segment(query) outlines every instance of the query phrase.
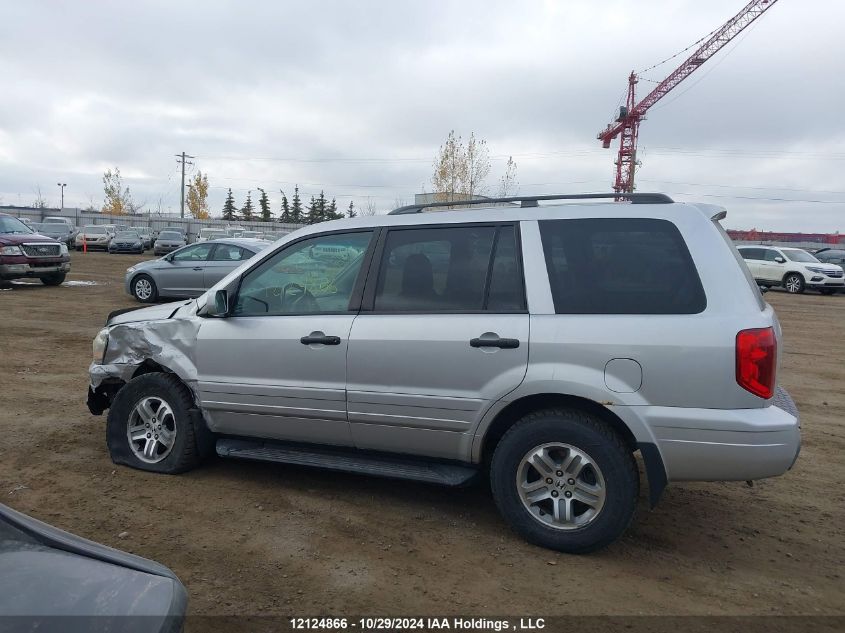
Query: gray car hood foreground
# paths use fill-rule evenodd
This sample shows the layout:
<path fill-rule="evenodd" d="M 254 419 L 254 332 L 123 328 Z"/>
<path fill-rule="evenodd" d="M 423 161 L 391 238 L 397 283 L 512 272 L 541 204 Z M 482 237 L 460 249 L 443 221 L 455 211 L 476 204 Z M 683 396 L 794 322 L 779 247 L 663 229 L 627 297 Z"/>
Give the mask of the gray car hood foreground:
<path fill-rule="evenodd" d="M 187 605 L 187 594 L 184 587 L 172 571 L 155 562 L 92 542 L 43 523 L 0 504 L 0 614 L 3 632 L 58 631 L 74 633 L 78 631 L 119 631 L 143 633 L 175 632 L 181 630 Z"/>

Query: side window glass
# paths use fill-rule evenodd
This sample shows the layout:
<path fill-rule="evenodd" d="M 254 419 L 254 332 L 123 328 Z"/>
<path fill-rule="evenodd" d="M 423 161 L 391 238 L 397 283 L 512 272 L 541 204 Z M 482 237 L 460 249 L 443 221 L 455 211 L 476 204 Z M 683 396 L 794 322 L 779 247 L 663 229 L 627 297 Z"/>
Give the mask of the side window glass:
<path fill-rule="evenodd" d="M 546 220 L 539 223 L 555 309 L 558 314 L 696 314 L 706 309 L 706 299 L 697 271 L 681 235 L 675 225 L 665 220 L 641 219 L 609 219 Z"/>
<path fill-rule="evenodd" d="M 766 249 L 765 252 L 765 261 L 774 262 L 775 258 L 779 256 L 778 252 L 772 249 Z"/>
<path fill-rule="evenodd" d="M 204 261 L 207 259 L 213 245 L 209 244 L 199 244 L 184 249 L 174 254 L 173 259 L 175 261 Z"/>
<path fill-rule="evenodd" d="M 516 236 L 514 227 L 500 227 L 495 250 L 491 272 L 491 276 L 486 309 L 493 312 L 501 312 L 520 311 L 525 309 L 525 296 L 519 254 L 516 243 Z"/>
<path fill-rule="evenodd" d="M 241 284 L 234 312 L 235 316 L 259 316 L 297 314 L 314 314 L 344 312 L 348 310 L 348 306 L 365 253 L 372 237 L 372 231 L 319 236 L 301 241 L 283 249 L 246 274 Z"/>
<path fill-rule="evenodd" d="M 495 227 L 445 227 L 391 230 L 388 234 L 380 267 L 374 307 L 375 311 L 400 312 L 406 311 L 427 312 L 482 311 L 494 236 L 496 231 Z"/>
<path fill-rule="evenodd" d="M 213 254 L 212 261 L 239 261 L 246 258 L 243 249 L 234 245 L 226 244 L 218 244 Z"/>

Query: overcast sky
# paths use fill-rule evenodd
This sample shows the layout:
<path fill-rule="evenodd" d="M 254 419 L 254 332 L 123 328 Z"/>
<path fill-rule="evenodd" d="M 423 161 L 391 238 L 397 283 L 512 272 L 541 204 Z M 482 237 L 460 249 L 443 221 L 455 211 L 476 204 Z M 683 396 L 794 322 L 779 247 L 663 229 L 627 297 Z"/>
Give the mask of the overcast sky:
<path fill-rule="evenodd" d="M 0 204 L 29 205 L 39 188 L 50 206 L 58 206 L 59 181 L 67 183 L 65 206 L 102 205 L 102 172 L 118 165 L 135 197 L 149 209 L 179 210 L 179 177 L 175 154 L 183 150 L 196 157 L 194 168 L 209 174 L 211 212 L 217 216 L 230 186 L 240 207 L 248 190 L 265 187 L 277 212 L 281 188 L 290 193 L 297 182 L 305 198 L 323 189 L 343 207 L 372 199 L 382 211 L 430 187 L 433 158 L 450 129 L 487 139 L 492 157 L 491 191 L 511 154 L 517 163 L 520 193 L 607 191 L 612 187 L 615 147 L 604 151 L 594 136 L 611 120 L 631 70 L 643 70 L 688 46 L 733 16 L 747 0 L 608 0 L 484 1 L 188 2 L 27 2 L 0 0 L 0 78 Z M 845 231 L 845 132 L 840 124 L 845 110 L 845 2 L 834 0 L 782 0 L 651 110 L 641 129 L 639 191 L 662 190 L 681 200 L 696 200 L 727 205 L 729 227 L 806 231 Z M 643 75 L 658 81 L 671 71 L 683 55 Z M 643 80 L 637 89 L 643 97 L 653 84 Z"/>

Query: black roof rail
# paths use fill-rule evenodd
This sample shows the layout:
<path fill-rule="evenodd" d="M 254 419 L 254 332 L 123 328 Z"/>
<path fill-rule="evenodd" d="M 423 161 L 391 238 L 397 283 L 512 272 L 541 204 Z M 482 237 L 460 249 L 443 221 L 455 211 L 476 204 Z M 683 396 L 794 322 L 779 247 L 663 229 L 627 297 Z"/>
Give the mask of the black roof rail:
<path fill-rule="evenodd" d="M 624 194 L 610 193 L 586 193 L 584 194 L 555 194 L 531 196 L 520 196 L 448 201 L 409 205 L 397 208 L 389 212 L 388 215 L 398 215 L 420 213 L 427 208 L 451 206 L 480 205 L 489 205 L 501 203 L 512 203 L 519 202 L 521 208 L 532 207 L 537 207 L 539 201 L 558 200 L 607 199 L 627 200 L 634 204 L 665 204 L 675 202 L 668 195 L 660 193 L 628 193 Z"/>

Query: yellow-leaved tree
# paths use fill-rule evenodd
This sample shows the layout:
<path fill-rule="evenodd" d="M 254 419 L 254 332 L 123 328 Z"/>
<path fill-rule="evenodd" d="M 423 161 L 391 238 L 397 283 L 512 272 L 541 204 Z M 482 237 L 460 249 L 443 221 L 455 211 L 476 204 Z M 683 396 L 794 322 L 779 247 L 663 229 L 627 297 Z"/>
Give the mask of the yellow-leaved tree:
<path fill-rule="evenodd" d="M 125 215 L 133 211 L 135 207 L 133 203 L 129 188 L 123 188 L 121 176 L 118 166 L 112 172 L 111 168 L 104 173 L 103 178 L 105 198 L 102 210 L 102 214 L 115 215 Z"/>
<path fill-rule="evenodd" d="M 192 217 L 196 219 L 207 219 L 209 216 L 209 209 L 207 200 L 209 187 L 207 175 L 198 171 L 191 181 L 186 199 L 187 206 Z"/>
<path fill-rule="evenodd" d="M 453 130 L 450 131 L 444 144 L 440 147 L 434 163 L 434 171 L 431 181 L 438 202 L 469 200 L 486 192 L 485 182 L 490 170 L 490 160 L 486 141 L 477 139 L 472 132 L 465 146 L 462 140 Z"/>

